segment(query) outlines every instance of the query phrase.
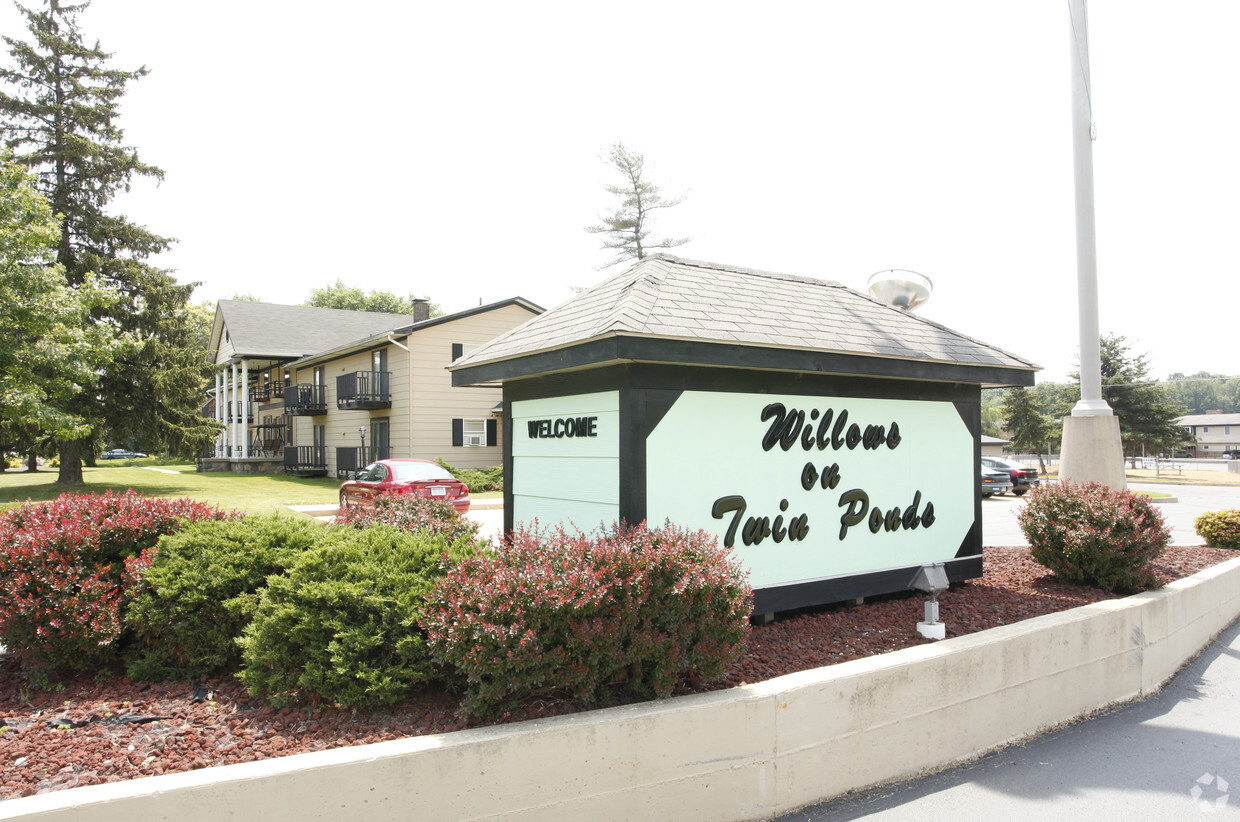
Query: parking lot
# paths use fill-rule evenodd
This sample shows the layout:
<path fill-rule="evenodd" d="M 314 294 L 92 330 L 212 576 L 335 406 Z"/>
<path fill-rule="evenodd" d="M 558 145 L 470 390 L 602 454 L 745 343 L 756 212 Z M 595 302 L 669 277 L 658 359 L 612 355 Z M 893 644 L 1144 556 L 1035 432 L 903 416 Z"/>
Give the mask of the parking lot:
<path fill-rule="evenodd" d="M 1240 486 L 1189 486 L 1143 482 L 1130 484 L 1131 490 L 1168 493 L 1176 502 L 1154 499 L 1173 532 L 1171 545 L 1200 545 L 1205 543 L 1195 532 L 1194 523 L 1197 516 L 1208 511 L 1240 509 Z M 981 500 L 983 523 L 983 545 L 990 547 L 1027 545 L 1017 522 L 1017 514 L 1028 498 L 1006 494 Z M 481 523 L 483 536 L 493 539 L 499 536 L 503 526 L 503 509 L 497 507 L 472 509 L 467 516 Z"/>
<path fill-rule="evenodd" d="M 1194 522 L 1199 515 L 1208 511 L 1240 509 L 1240 486 L 1232 485 L 1182 485 L 1140 482 L 1130 484 L 1130 490 L 1171 494 L 1171 498 L 1153 498 L 1172 530 L 1172 545 L 1201 545 L 1205 542 L 1195 533 Z M 982 499 L 983 527 L 983 544 L 990 547 L 1027 545 L 1017 522 L 1017 515 L 1021 507 L 1026 504 L 1026 498 L 1008 494 Z"/>

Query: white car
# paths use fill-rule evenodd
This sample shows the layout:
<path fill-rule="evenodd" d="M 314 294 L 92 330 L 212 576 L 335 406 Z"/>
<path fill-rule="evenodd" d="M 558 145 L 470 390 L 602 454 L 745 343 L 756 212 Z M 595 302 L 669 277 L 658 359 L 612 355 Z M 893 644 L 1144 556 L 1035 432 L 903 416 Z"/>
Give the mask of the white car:
<path fill-rule="evenodd" d="M 104 460 L 125 459 L 130 459 L 147 458 L 147 454 L 131 451 L 127 449 L 112 449 L 101 455 L 100 459 Z"/>

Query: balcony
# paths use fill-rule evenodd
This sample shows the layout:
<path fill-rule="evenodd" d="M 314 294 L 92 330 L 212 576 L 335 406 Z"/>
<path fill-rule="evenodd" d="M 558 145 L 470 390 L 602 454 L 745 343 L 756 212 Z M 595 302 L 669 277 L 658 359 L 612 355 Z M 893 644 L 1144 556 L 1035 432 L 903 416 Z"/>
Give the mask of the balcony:
<path fill-rule="evenodd" d="M 326 386 L 311 384 L 298 384 L 288 388 L 285 392 L 285 412 L 290 415 L 299 416 L 319 416 L 327 413 L 326 394 Z"/>
<path fill-rule="evenodd" d="M 390 372 L 360 371 L 336 377 L 337 397 L 337 405 L 339 410 L 391 408 L 390 383 Z"/>
<path fill-rule="evenodd" d="M 337 468 L 336 475 L 338 479 L 354 479 L 359 470 L 378 460 L 390 458 L 390 447 L 336 447 L 336 462 Z"/>
<path fill-rule="evenodd" d="M 323 476 L 327 475 L 326 448 L 322 446 L 284 446 L 284 472 L 287 474 L 306 477 L 311 476 Z"/>
<path fill-rule="evenodd" d="M 270 381 L 265 383 L 251 387 L 249 391 L 249 396 L 252 403 L 270 402 L 274 399 L 281 399 L 284 397 L 285 385 L 283 381 Z"/>

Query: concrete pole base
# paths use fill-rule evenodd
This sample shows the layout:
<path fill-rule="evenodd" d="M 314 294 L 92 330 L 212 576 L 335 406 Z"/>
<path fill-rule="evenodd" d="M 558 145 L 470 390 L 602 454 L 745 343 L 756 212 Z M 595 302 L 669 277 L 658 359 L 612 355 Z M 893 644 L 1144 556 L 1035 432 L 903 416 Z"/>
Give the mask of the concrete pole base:
<path fill-rule="evenodd" d="M 919 622 L 916 627 L 919 634 L 926 638 L 936 640 L 945 638 L 945 623 L 939 622 L 930 623 L 924 622 Z"/>
<path fill-rule="evenodd" d="M 1069 416 L 1064 418 L 1063 436 L 1059 477 L 1061 481 L 1069 481 L 1077 483 L 1098 482 L 1114 489 L 1124 490 L 1126 482 L 1118 416 L 1096 416 Z"/>

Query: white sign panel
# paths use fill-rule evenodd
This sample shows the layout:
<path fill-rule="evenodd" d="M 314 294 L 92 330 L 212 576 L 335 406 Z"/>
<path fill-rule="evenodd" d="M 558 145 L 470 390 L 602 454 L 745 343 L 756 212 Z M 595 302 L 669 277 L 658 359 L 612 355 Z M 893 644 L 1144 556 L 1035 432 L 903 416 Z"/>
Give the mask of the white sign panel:
<path fill-rule="evenodd" d="M 681 526 L 706 529 L 732 548 L 748 569 L 755 588 L 953 559 L 974 521 L 975 465 L 972 435 L 952 403 L 944 402 L 686 391 L 647 437 L 647 517 L 652 526 L 668 519 Z"/>
<path fill-rule="evenodd" d="M 598 393 L 513 402 L 511 436 L 513 461 L 513 523 L 528 523 L 537 518 L 542 525 L 571 522 L 586 531 L 616 522 L 619 510 L 619 392 Z"/>

